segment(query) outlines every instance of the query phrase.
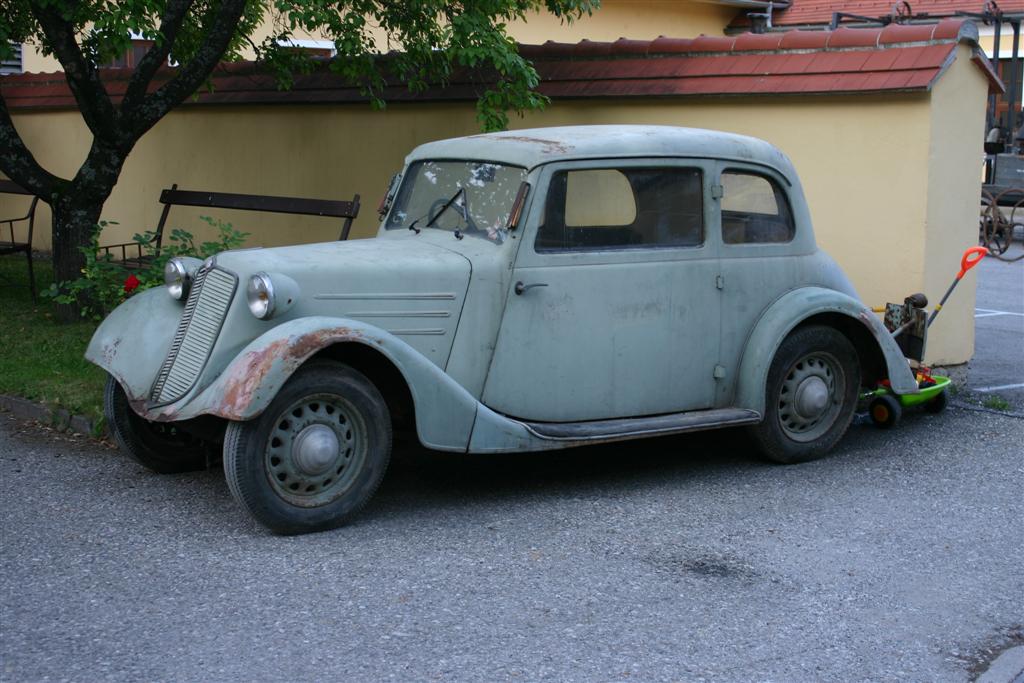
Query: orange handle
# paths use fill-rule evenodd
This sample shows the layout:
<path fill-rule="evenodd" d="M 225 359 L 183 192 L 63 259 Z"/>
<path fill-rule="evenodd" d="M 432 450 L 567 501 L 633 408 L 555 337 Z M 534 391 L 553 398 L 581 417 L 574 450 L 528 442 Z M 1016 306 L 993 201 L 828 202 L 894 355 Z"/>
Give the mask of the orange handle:
<path fill-rule="evenodd" d="M 977 246 L 967 249 L 964 253 L 961 262 L 961 269 L 955 279 L 960 280 L 969 270 L 975 266 L 989 253 L 988 249 L 982 246 Z"/>

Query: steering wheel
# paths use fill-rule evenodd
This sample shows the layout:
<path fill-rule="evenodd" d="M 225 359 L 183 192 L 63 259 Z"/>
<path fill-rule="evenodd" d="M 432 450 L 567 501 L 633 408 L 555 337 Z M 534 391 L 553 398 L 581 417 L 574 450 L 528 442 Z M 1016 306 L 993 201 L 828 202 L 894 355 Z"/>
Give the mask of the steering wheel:
<path fill-rule="evenodd" d="M 452 210 L 463 219 L 466 225 L 466 232 L 479 232 L 480 230 L 476 225 L 468 211 L 468 207 L 457 202 L 453 202 L 447 209 Z M 450 200 L 447 198 L 439 198 L 432 203 L 427 214 L 428 223 L 437 217 L 437 212 Z M 465 196 L 463 200 L 465 203 Z"/>

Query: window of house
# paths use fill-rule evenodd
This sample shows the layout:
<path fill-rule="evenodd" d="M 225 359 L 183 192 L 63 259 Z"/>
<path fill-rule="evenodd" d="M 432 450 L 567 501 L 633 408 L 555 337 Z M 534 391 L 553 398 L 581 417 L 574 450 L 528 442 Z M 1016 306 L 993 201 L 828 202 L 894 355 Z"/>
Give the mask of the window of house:
<path fill-rule="evenodd" d="M 689 168 L 618 168 L 556 172 L 551 179 L 545 204 L 543 224 L 539 228 L 535 244 L 536 251 L 571 251 L 661 247 L 691 247 L 703 244 L 703 187 L 701 170 Z"/>
<path fill-rule="evenodd" d="M 135 68 L 149 49 L 152 47 L 155 41 L 142 38 L 137 38 L 133 37 L 129 48 L 121 55 L 113 59 L 102 66 L 107 68 Z"/>
<path fill-rule="evenodd" d="M 775 182 L 763 176 L 739 171 L 729 171 L 722 174 L 723 197 L 721 203 L 722 238 L 726 244 L 777 243 L 789 242 L 796 234 L 791 209 L 785 194 Z"/>
<path fill-rule="evenodd" d="M 286 40 L 279 40 L 277 44 L 290 52 L 301 53 L 311 57 L 328 59 L 336 56 L 336 48 L 333 42 L 329 40 L 299 39 L 290 39 Z"/>
<path fill-rule="evenodd" d="M 22 45 L 12 42 L 10 46 L 13 53 L 10 58 L 0 61 L 0 75 L 19 74 L 23 72 L 22 57 Z"/>

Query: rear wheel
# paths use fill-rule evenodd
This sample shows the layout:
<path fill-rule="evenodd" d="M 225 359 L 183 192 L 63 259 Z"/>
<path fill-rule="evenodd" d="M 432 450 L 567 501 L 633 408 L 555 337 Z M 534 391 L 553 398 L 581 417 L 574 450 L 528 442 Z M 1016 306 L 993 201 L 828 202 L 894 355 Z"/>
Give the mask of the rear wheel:
<path fill-rule="evenodd" d="M 808 326 L 794 331 L 781 343 L 769 370 L 766 386 L 766 406 L 764 420 L 751 429 L 765 457 L 780 463 L 798 463 L 820 458 L 829 452 L 844 434 L 850 424 L 856 404 L 859 382 L 859 364 L 856 351 L 846 337 L 832 327 Z"/>
<path fill-rule="evenodd" d="M 148 421 L 136 414 L 129 404 L 125 391 L 112 376 L 108 376 L 104 396 L 104 413 L 110 432 L 122 450 L 137 462 L 150 470 L 160 473 L 178 473 L 205 469 L 210 444 L 182 430 L 173 422 L 164 423 Z"/>
<path fill-rule="evenodd" d="M 324 530 L 340 526 L 360 510 L 379 487 L 390 459 L 392 436 L 390 415 L 381 393 L 366 377 L 349 366 L 332 362 L 313 362 L 296 371 L 261 415 L 251 421 L 230 423 L 225 438 L 223 458 L 226 479 L 233 496 L 257 521 L 279 534 L 294 534 Z"/>

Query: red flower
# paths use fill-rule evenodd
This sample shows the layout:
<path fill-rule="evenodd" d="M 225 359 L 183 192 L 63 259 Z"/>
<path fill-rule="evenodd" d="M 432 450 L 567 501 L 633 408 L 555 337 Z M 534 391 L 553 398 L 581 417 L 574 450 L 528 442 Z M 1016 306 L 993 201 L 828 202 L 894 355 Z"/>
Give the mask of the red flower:
<path fill-rule="evenodd" d="M 140 284 L 140 280 L 132 272 L 126 279 L 124 283 L 124 292 L 127 294 L 131 294 Z"/>

